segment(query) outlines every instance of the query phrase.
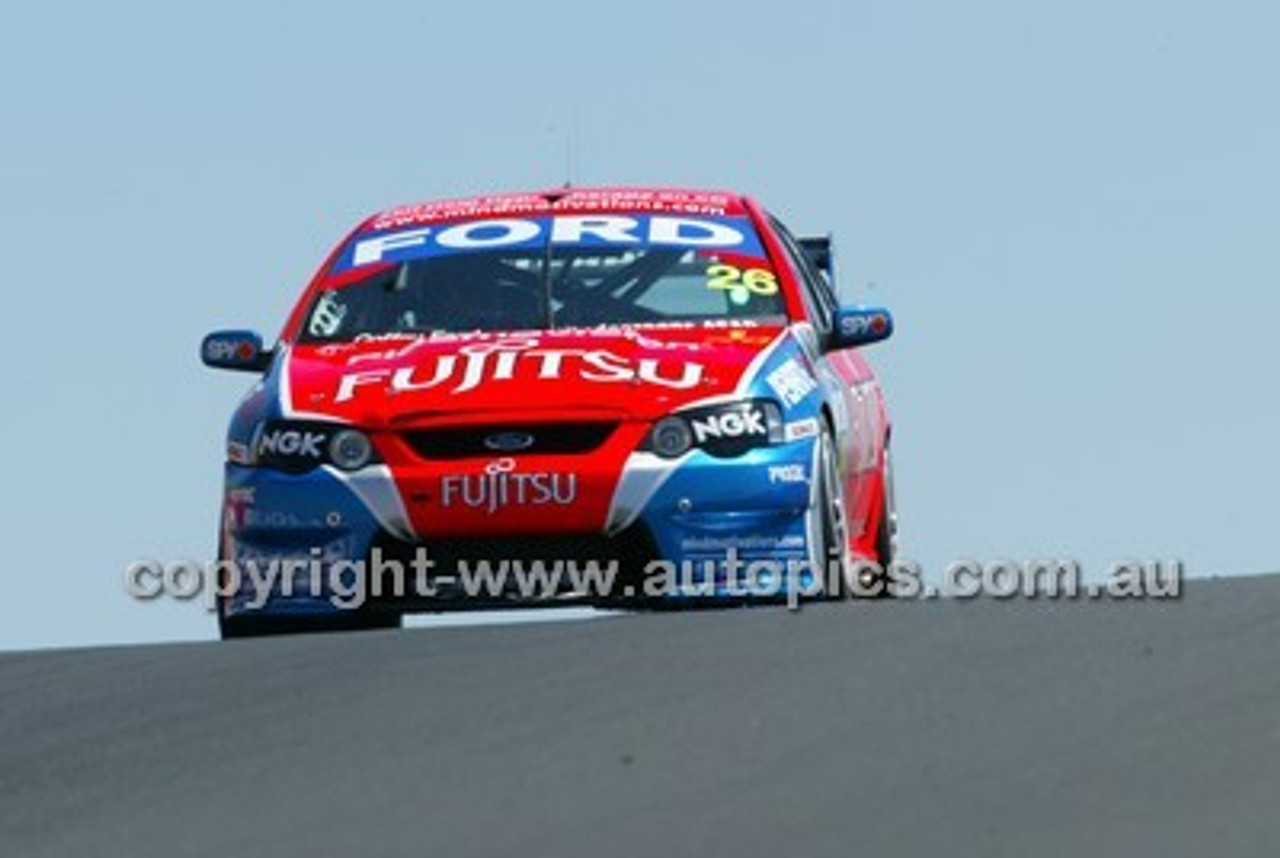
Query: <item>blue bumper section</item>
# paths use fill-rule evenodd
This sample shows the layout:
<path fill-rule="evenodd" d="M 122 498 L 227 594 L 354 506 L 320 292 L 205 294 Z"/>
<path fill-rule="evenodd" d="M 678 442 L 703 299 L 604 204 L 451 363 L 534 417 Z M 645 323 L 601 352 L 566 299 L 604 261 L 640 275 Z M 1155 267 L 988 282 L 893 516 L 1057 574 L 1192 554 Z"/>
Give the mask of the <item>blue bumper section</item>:
<path fill-rule="evenodd" d="M 744 585 L 764 589 L 769 596 L 785 592 L 777 576 L 800 575 L 799 587 L 810 588 L 810 506 L 815 442 L 807 440 L 754 450 L 734 459 L 718 459 L 697 451 L 676 466 L 638 512 L 637 523 L 648 529 L 657 550 L 645 579 L 661 576 L 671 599 L 742 598 Z M 361 567 L 385 532 L 378 518 L 341 475 L 325 467 L 301 474 L 227 464 L 222 559 L 234 561 L 241 574 L 238 590 L 228 601 L 228 614 L 333 615 L 346 611 L 364 593 Z"/>
<path fill-rule="evenodd" d="M 223 559 L 234 560 L 242 572 L 241 586 L 230 601 L 230 613 L 293 614 L 334 614 L 344 610 L 339 606 L 351 596 L 352 588 L 360 585 L 354 570 L 345 571 L 335 563 L 365 560 L 381 526 L 365 504 L 334 474 L 323 467 L 304 474 L 289 474 L 265 468 L 251 468 L 228 463 L 226 470 Z M 258 597 L 253 578 L 268 580 L 273 581 L 267 603 L 250 605 Z"/>

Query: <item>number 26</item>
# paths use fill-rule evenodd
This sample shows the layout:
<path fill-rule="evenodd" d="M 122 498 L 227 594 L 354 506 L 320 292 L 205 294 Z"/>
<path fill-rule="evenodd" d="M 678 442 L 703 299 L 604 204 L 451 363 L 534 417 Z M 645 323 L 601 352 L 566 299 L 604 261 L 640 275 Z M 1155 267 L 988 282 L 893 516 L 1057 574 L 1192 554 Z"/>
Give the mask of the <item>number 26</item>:
<path fill-rule="evenodd" d="M 776 277 L 771 271 L 761 268 L 742 270 L 733 266 L 722 264 L 714 264 L 707 267 L 707 288 L 724 290 L 745 289 L 757 295 L 766 296 L 777 294 L 778 288 Z"/>

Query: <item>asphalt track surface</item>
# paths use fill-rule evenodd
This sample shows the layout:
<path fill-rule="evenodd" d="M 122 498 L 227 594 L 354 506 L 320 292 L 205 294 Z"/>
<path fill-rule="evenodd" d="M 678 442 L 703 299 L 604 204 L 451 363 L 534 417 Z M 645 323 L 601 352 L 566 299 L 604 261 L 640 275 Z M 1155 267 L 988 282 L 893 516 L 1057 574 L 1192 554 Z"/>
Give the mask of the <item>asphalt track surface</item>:
<path fill-rule="evenodd" d="M 674 855 L 1275 856 L 1280 847 L 1280 577 L 1192 583 L 1179 601 L 1054 603 L 1027 601 L 886 603 L 633 615 L 572 623 L 439 629 L 0 655 L 0 856 L 360 855 Z"/>

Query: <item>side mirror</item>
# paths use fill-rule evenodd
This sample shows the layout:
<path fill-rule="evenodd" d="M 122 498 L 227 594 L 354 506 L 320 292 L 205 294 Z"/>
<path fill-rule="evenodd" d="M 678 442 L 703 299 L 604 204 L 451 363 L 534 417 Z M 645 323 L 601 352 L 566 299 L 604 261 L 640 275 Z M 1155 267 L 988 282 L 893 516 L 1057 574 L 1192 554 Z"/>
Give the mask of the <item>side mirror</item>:
<path fill-rule="evenodd" d="M 228 330 L 210 333 L 203 340 L 201 346 L 201 359 L 205 365 L 214 368 L 250 372 L 263 372 L 269 367 L 273 356 L 272 351 L 265 349 L 260 335 L 255 332 L 240 330 Z"/>
<path fill-rule="evenodd" d="M 834 349 L 843 349 L 866 345 L 887 339 L 892 335 L 894 328 L 893 317 L 887 309 L 872 307 L 842 307 L 834 310 L 830 345 Z"/>

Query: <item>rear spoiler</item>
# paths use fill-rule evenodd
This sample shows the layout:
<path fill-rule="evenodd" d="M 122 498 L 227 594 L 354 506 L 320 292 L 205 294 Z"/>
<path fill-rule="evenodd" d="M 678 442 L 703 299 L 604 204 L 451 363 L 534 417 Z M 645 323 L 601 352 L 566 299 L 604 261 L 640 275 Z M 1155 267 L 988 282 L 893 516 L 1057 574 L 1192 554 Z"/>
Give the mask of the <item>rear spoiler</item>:
<path fill-rule="evenodd" d="M 828 281 L 834 283 L 832 236 L 829 232 L 826 236 L 813 236 L 797 238 L 801 249 L 812 264 L 825 274 Z"/>

